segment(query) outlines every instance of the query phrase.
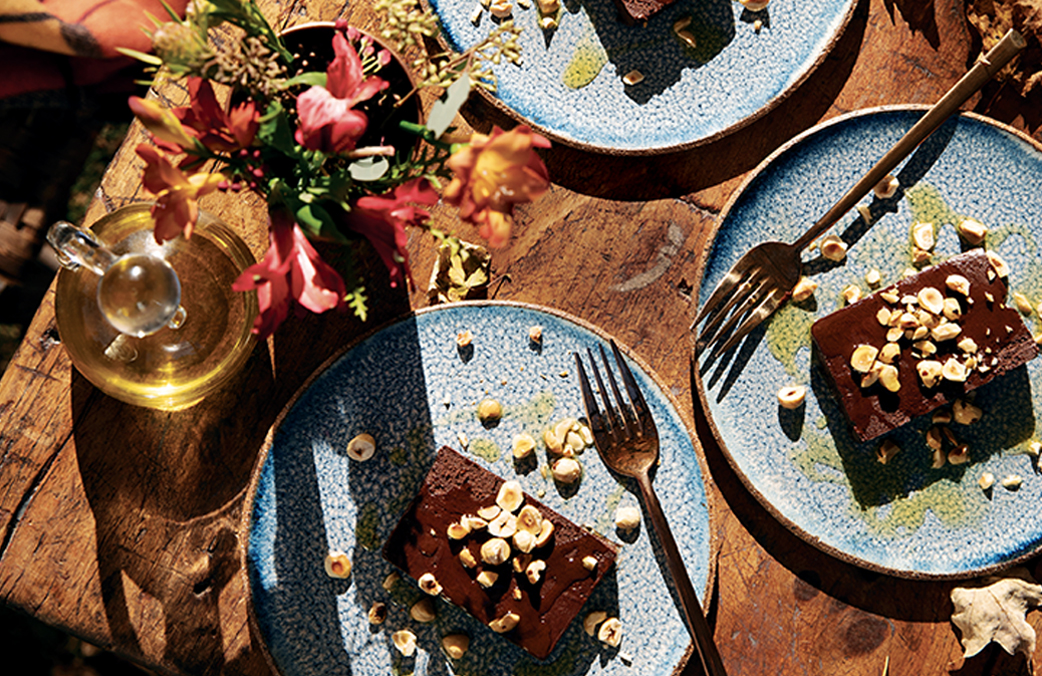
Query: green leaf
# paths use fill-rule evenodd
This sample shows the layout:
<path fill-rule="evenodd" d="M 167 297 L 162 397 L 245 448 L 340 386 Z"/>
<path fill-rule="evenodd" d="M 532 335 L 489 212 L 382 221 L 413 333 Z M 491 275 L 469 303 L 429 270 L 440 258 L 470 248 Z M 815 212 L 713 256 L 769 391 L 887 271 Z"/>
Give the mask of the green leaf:
<path fill-rule="evenodd" d="M 117 47 L 116 50 L 124 55 L 138 60 L 150 65 L 157 66 L 162 66 L 163 63 L 162 59 L 154 55 L 127 48 Z"/>
<path fill-rule="evenodd" d="M 296 145 L 289 124 L 285 110 L 278 101 L 272 101 L 261 118 L 258 136 L 262 143 L 269 145 L 287 155 L 294 156 L 296 152 Z"/>
<path fill-rule="evenodd" d="M 364 287 L 360 286 L 345 295 L 345 300 L 356 316 L 362 321 L 367 321 L 367 298 L 364 293 Z"/>
<path fill-rule="evenodd" d="M 304 85 L 317 86 L 325 88 L 327 83 L 327 74 L 323 72 L 304 72 L 293 77 L 285 81 L 284 88 L 287 88 L 298 85 Z"/>
<path fill-rule="evenodd" d="M 427 122 L 427 126 L 433 133 L 435 138 L 440 137 L 451 124 L 459 110 L 468 98 L 472 85 L 469 73 L 464 73 L 458 80 L 448 87 L 443 98 L 437 101 L 432 105 L 430 115 Z"/>
<path fill-rule="evenodd" d="M 346 244 L 347 240 L 340 232 L 336 224 L 329 213 L 322 206 L 315 204 L 298 203 L 295 215 L 298 224 L 309 234 L 313 236 Z"/>
<path fill-rule="evenodd" d="M 380 156 L 374 156 L 360 159 L 350 164 L 349 171 L 352 179 L 356 181 L 375 181 L 381 178 L 386 173 L 390 166 L 388 158 Z"/>

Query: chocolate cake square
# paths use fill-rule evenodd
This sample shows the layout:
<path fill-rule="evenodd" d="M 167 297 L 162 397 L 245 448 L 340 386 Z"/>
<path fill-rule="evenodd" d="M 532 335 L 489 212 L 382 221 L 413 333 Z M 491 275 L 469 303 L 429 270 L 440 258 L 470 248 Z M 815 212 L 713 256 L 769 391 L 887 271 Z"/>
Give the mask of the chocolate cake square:
<path fill-rule="evenodd" d="M 526 494 L 515 513 L 530 505 L 554 525 L 548 542 L 523 554 L 512 541 L 510 556 L 500 564 L 485 563 L 481 546 L 494 537 L 482 526 L 454 539 L 448 536 L 449 527 L 477 514 L 481 509 L 495 505 L 504 480 L 447 447 L 441 448 L 418 493 L 394 529 L 382 551 L 387 560 L 418 581 L 427 574 L 433 576 L 444 599 L 460 607 L 487 626 L 512 612 L 518 618 L 517 625 L 501 634 L 537 658 L 546 659 L 600 581 L 612 567 L 618 551 L 607 539 L 580 527 Z M 526 566 L 537 559 L 546 563 L 535 583 L 526 576 Z M 478 580 L 483 572 L 496 573 L 496 582 L 487 588 Z M 461 561 L 461 551 L 468 550 L 475 564 L 469 567 Z"/>
<path fill-rule="evenodd" d="M 995 269 L 984 250 L 975 249 L 928 268 L 815 322 L 811 330 L 817 357 L 828 375 L 835 393 L 852 427 L 852 431 L 861 441 L 870 441 L 1023 365 L 1037 355 L 1037 346 L 1017 309 L 1006 306 L 1007 278 Z M 865 345 L 882 350 L 889 341 L 900 350 L 889 364 L 895 367 L 898 386 L 893 392 L 880 380 L 866 379 L 865 364 L 855 365 L 855 351 Z M 900 327 L 912 325 L 906 314 L 935 323 L 938 313 L 930 313 L 919 299 L 920 290 L 935 289 L 950 304 L 950 320 L 941 313 L 941 323 L 956 325 L 939 334 L 930 328 L 925 336 Z M 964 381 L 941 376 L 931 387 L 920 372 L 925 360 L 948 365 L 956 375 L 963 371 Z M 884 321 L 884 313 L 899 312 L 898 319 L 905 318 L 909 323 L 898 327 Z M 881 351 L 874 365 L 878 368 L 887 357 Z M 956 276 L 967 281 L 967 289 L 959 290 L 962 286 Z M 927 305 L 934 294 L 927 292 Z M 895 342 L 896 327 L 901 335 Z M 948 299 L 955 299 L 957 310 Z"/>

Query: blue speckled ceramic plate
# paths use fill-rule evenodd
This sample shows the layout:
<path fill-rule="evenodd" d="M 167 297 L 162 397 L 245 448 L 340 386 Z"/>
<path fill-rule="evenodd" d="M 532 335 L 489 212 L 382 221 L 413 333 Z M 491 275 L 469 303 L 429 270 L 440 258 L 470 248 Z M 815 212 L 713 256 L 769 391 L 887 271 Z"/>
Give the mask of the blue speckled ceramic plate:
<path fill-rule="evenodd" d="M 819 367 L 812 367 L 809 329 L 814 320 L 841 307 L 841 288 L 854 283 L 866 290 L 865 273 L 877 268 L 888 285 L 910 266 L 910 228 L 916 220 L 939 225 L 938 260 L 961 251 L 954 223 L 971 216 L 991 228 L 986 243 L 1011 265 L 1011 287 L 1036 303 L 1042 301 L 1042 189 L 1042 147 L 1022 134 L 969 113 L 949 121 L 898 169 L 902 192 L 890 200 L 863 199 L 879 221 L 851 246 L 846 263 L 812 275 L 819 287 L 809 307 L 786 304 L 724 369 L 713 365 L 701 376 L 699 390 L 719 441 L 751 491 L 782 521 L 814 545 L 864 567 L 906 577 L 966 577 L 1003 567 L 1037 552 L 1042 541 L 1042 522 L 1038 518 L 1042 483 L 1027 452 L 1031 439 L 1042 439 L 1034 418 L 1042 413 L 1042 358 L 976 391 L 976 402 L 986 413 L 977 426 L 952 426 L 959 439 L 970 445 L 970 463 L 934 469 L 922 435 L 930 422 L 927 415 L 889 435 L 904 449 L 886 466 L 875 461 L 876 442 L 856 443 Z M 923 108 L 884 108 L 845 116 L 806 132 L 767 159 L 726 207 L 704 271 L 703 300 L 742 253 L 763 240 L 791 241 L 831 206 L 921 115 Z M 808 387 L 806 407 L 792 415 L 779 407 L 774 394 L 787 383 Z M 979 489 L 978 478 L 989 471 L 999 480 L 1016 473 L 1025 479 L 1018 492 L 997 485 L 989 494 Z M 852 211 L 833 230 L 846 238 L 860 228 L 859 218 Z M 1034 334 L 1042 330 L 1037 312 L 1025 320 Z"/>
<path fill-rule="evenodd" d="M 684 662 L 690 641 L 663 573 L 662 559 L 643 527 L 633 543 L 623 543 L 615 571 L 604 578 L 580 615 L 598 608 L 622 618 L 625 634 L 619 651 L 604 650 L 584 632 L 580 621 L 568 629 L 547 662 L 538 662 L 449 603 L 439 602 L 437 621 L 425 626 L 408 619 L 408 605 L 421 595 L 413 580 L 401 580 L 390 594 L 381 585 L 393 568 L 381 558 L 380 548 L 420 485 L 440 445 L 461 449 L 460 434 L 468 437 L 468 456 L 499 475 L 518 479 L 526 491 L 569 518 L 619 542 L 612 519 L 618 503 L 637 504 L 636 497 L 609 474 L 591 446 L 580 458 L 586 472 L 577 493 L 566 500 L 537 470 L 518 476 L 510 450 L 513 436 L 524 430 L 541 439 L 542 429 L 563 418 L 584 415 L 572 352 L 606 341 L 602 333 L 565 316 L 525 305 L 481 301 L 427 309 L 382 329 L 345 352 L 307 385 L 283 415 L 258 465 L 248 502 L 245 561 L 255 623 L 277 670 L 285 676 L 423 674 L 668 674 Z M 655 483 L 696 589 L 707 590 L 710 580 L 710 525 L 702 470 L 688 431 L 671 398 L 640 364 L 632 361 L 661 432 L 663 458 Z M 355 566 L 349 580 L 335 580 L 325 575 L 322 561 L 331 548 L 348 552 Z M 349 459 L 344 451 L 349 440 L 363 431 L 374 435 L 379 450 L 364 464 Z M 471 637 L 470 649 L 463 658 L 450 664 L 440 648 L 441 636 L 462 631 Z M 498 426 L 487 429 L 476 419 L 476 403 L 487 396 L 500 400 L 506 413 Z M 402 658 L 389 641 L 392 633 L 406 627 L 418 634 L 419 650 L 413 659 Z M 370 627 L 366 613 L 374 602 L 386 602 L 391 613 L 383 626 Z M 473 354 L 461 357 L 454 339 L 463 329 L 474 333 Z M 543 327 L 542 348 L 529 344 L 530 326 Z"/>
<path fill-rule="evenodd" d="M 852 0 L 823 0 L 813 3 L 773 0 L 765 11 L 751 13 L 732 0 L 677 1 L 643 25 L 629 26 L 620 21 L 612 0 L 563 0 L 558 29 L 545 33 L 539 26 L 535 0 L 527 10 L 514 0 L 513 20 L 524 29 L 521 38 L 523 66 L 503 62 L 493 69 L 499 84 L 493 102 L 557 141 L 603 152 L 632 153 L 660 152 L 698 145 L 735 130 L 775 106 L 821 62 L 848 21 L 855 4 Z M 428 0 L 441 20 L 449 46 L 461 52 L 485 38 L 494 23 L 486 10 L 476 26 L 470 19 L 480 0 Z M 691 50 L 673 32 L 674 22 L 685 17 L 693 19 L 687 30 L 696 36 L 697 47 Z M 626 85 L 622 78 L 635 69 L 645 76 L 639 84 Z"/>

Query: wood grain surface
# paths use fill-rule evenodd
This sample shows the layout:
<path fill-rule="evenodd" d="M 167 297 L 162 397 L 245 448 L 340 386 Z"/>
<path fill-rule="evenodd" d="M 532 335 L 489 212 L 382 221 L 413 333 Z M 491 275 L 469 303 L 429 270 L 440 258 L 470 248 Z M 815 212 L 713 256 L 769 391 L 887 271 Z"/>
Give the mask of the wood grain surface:
<path fill-rule="evenodd" d="M 867 572 L 824 555 L 782 527 L 748 494 L 708 434 L 691 395 L 689 313 L 703 251 L 713 232 L 715 216 L 746 174 L 787 139 L 825 119 L 859 108 L 895 103 L 932 103 L 968 69 L 981 46 L 967 24 L 962 0 L 860 0 L 851 23 L 828 58 L 792 95 L 769 114 L 725 139 L 685 153 L 651 158 L 604 158 L 557 146 L 545 155 L 555 185 L 540 201 L 521 208 L 511 244 L 493 255 L 495 297 L 553 306 L 594 323 L 634 349 L 667 382 L 698 429 L 711 475 L 717 579 L 709 617 L 728 674 L 881 674 L 888 657 L 890 674 L 1028 674 L 1026 660 L 1007 656 L 994 646 L 964 663 L 958 634 L 949 621 L 951 583 L 907 581 Z M 373 311 L 367 325 L 341 313 L 289 320 L 269 342 L 258 344 L 245 369 L 227 389 L 183 413 L 164 413 L 125 405 L 100 393 L 73 369 L 55 330 L 53 285 L 0 385 L 0 600 L 162 673 L 263 675 L 270 670 L 249 627 L 239 555 L 239 520 L 250 471 L 269 428 L 291 395 L 326 358 L 366 330 L 426 302 L 425 289 L 391 290 L 379 260 L 371 254 Z M 134 148 L 145 136 L 136 124 L 108 171 L 85 222 L 129 202 L 146 199 Z M 374 24 L 367 2 L 265 0 L 265 11 L 281 26 L 342 16 L 363 28 Z M 203 204 L 242 234 L 257 255 L 265 250 L 264 211 L 259 201 L 216 195 Z M 968 105 L 1039 137 L 1042 112 L 992 86 Z M 435 259 L 431 238 L 414 231 L 409 247 L 417 280 L 425 280 Z M 466 238 L 478 238 L 450 209 L 438 207 L 433 224 Z M 478 100 L 465 109 L 467 123 L 482 131 L 498 119 Z M 1029 565 L 1038 578 L 1042 565 Z"/>

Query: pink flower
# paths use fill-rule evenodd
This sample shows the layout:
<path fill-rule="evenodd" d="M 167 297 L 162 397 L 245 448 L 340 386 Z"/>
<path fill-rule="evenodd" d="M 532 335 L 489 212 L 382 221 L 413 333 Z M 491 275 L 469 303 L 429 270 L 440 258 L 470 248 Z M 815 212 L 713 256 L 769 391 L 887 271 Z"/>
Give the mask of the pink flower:
<path fill-rule="evenodd" d="M 128 102 L 132 112 L 148 131 L 152 133 L 157 142 L 161 142 L 172 150 L 176 149 L 180 150 L 194 148 L 194 139 L 182 125 L 180 121 L 174 112 L 164 107 L 156 101 L 137 97 L 130 97 Z"/>
<path fill-rule="evenodd" d="M 187 79 L 191 106 L 176 108 L 172 112 L 183 124 L 187 133 L 196 137 L 209 149 L 214 152 L 227 152 L 250 146 L 259 128 L 259 115 L 254 101 L 250 100 L 233 107 L 227 113 L 218 103 L 210 81 L 194 76 Z"/>
<path fill-rule="evenodd" d="M 270 336 L 287 317 L 292 299 L 308 310 L 317 313 L 340 307 L 346 292 L 344 282 L 338 273 L 321 259 L 300 228 L 283 209 L 275 208 L 271 210 L 270 245 L 262 261 L 246 269 L 234 282 L 232 288 L 237 291 L 256 290 L 260 312 L 251 331 L 262 339 Z"/>
<path fill-rule="evenodd" d="M 507 133 L 495 126 L 490 136 L 474 133 L 469 144 L 453 154 L 447 164 L 456 174 L 444 193 L 444 201 L 459 208 L 463 220 L 479 225 L 479 233 L 488 240 L 490 246 L 497 247 L 506 244 L 513 221 L 514 204 L 532 201 L 542 195 L 549 187 L 549 176 L 546 167 L 533 149 L 550 147 L 549 141 L 526 126 L 520 126 Z"/>
<path fill-rule="evenodd" d="M 300 125 L 295 134 L 296 142 L 309 149 L 318 150 L 328 153 L 337 153 L 352 150 L 367 128 L 368 120 L 365 114 L 352 108 L 358 103 L 367 100 L 387 86 L 387 82 L 376 76 L 364 78 L 361 61 L 354 48 L 341 32 L 337 32 L 332 40 L 336 56 L 328 68 L 326 88 L 313 86 L 297 98 L 297 109 Z"/>
<path fill-rule="evenodd" d="M 136 147 L 137 154 L 146 162 L 143 178 L 143 186 L 157 197 L 150 211 L 155 221 L 154 236 L 158 243 L 173 239 L 183 233 L 186 238 L 190 237 L 198 218 L 198 198 L 216 190 L 225 179 L 220 173 L 196 173 L 188 175 L 172 164 L 151 145 L 141 144 Z"/>
<path fill-rule="evenodd" d="M 430 213 L 409 203 L 432 205 L 437 204 L 438 196 L 427 179 L 419 178 L 398 186 L 392 191 L 379 196 L 369 196 L 358 199 L 356 208 L 347 215 L 346 226 L 351 230 L 366 237 L 372 244 L 389 270 L 391 286 L 395 287 L 405 278 L 411 285 L 412 279 L 408 259 L 406 225 L 420 225 L 430 219 Z"/>

